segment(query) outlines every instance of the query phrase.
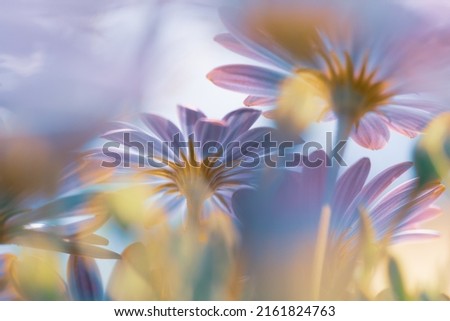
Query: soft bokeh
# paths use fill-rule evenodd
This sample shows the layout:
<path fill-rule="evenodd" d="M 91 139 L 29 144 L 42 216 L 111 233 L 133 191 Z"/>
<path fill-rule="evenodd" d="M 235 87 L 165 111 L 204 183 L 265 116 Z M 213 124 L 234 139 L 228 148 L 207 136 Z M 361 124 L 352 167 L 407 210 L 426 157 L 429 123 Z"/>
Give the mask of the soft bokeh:
<path fill-rule="evenodd" d="M 448 115 L 437 115 L 450 107 L 448 61 L 448 5 L 443 1 L 370 1 L 370 5 L 341 0 L 326 2 L 297 1 L 294 11 L 292 1 L 218 1 L 137 0 L 115 1 L 0 0 L 0 187 L 0 300 L 305 300 L 334 299 L 445 300 L 450 294 L 450 219 L 448 194 L 438 180 L 448 185 Z M 194 132 L 202 142 L 214 138 L 220 141 L 251 139 L 261 141 L 261 135 L 278 127 L 289 138 L 320 143 L 326 150 L 327 132 L 333 132 L 333 141 L 349 135 L 342 166 L 242 169 L 240 157 L 231 170 L 215 171 L 205 166 L 179 167 L 180 159 L 171 158 L 167 169 L 102 168 L 102 146 L 106 141 L 123 143 L 123 133 L 132 133 L 137 140 L 160 142 L 181 130 L 187 136 Z M 280 61 L 278 44 L 304 62 L 323 52 L 312 44 L 317 28 L 337 77 L 332 77 L 317 66 L 293 70 L 278 63 L 269 76 L 283 76 L 281 86 L 271 87 L 272 81 L 263 67 Z M 224 7 L 235 7 L 247 19 L 239 24 L 224 24 Z M 335 130 L 343 114 L 352 116 L 353 132 Z M 405 88 L 408 95 L 392 110 L 386 102 Z M 298 3 L 314 9 L 308 19 L 299 19 Z M 183 157 L 197 163 L 204 155 L 190 149 Z M 227 64 L 254 65 L 256 69 L 216 68 Z M 253 96 L 224 90 L 209 82 L 206 75 L 216 83 Z M 324 152 L 304 151 L 304 155 L 325 159 Z M 256 25 L 269 30 L 262 35 L 249 33 Z M 264 71 L 252 78 L 246 71 Z M 149 156 L 134 152 L 135 160 Z M 420 132 L 434 118 L 423 137 Z M 369 59 L 362 58 L 369 49 Z M 320 119 L 332 122 L 315 123 Z"/>

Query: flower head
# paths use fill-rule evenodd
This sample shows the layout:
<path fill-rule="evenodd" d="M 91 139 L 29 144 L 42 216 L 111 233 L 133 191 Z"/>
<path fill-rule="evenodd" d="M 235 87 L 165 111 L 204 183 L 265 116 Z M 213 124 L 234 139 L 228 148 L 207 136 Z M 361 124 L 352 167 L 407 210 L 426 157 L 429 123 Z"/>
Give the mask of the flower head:
<path fill-rule="evenodd" d="M 221 17 L 231 33 L 219 35 L 216 40 L 226 48 L 269 65 L 271 69 L 247 65 L 229 65 L 218 68 L 209 73 L 208 78 L 217 85 L 229 89 L 250 94 L 246 101 L 247 106 L 277 105 L 271 116 L 288 126 L 299 117 L 304 122 L 322 120 L 338 119 L 346 132 L 360 145 L 372 149 L 381 149 L 390 138 L 389 128 L 409 137 L 416 136 L 434 115 L 443 109 L 437 102 L 442 98 L 445 77 L 449 73 L 447 32 L 433 28 L 431 22 L 415 14 L 404 7 L 383 1 L 317 1 L 303 0 L 296 2 L 290 1 L 274 2 L 238 12 L 231 10 L 224 10 Z M 440 94 L 434 99 L 419 96 L 419 94 Z"/>
<path fill-rule="evenodd" d="M 242 242 L 251 273 L 262 274 L 263 280 L 276 266 L 282 269 L 284 264 L 292 268 L 288 262 L 294 263 L 294 270 L 284 271 L 291 276 L 286 279 L 287 284 L 281 285 L 281 294 L 274 291 L 269 295 L 289 295 L 288 289 L 294 286 L 302 298 L 318 298 L 311 295 L 311 290 L 317 286 L 312 280 L 314 275 L 322 272 L 314 265 L 319 239 L 323 238 L 322 254 L 326 256 L 326 261 L 334 268 L 327 272 L 331 278 L 323 285 L 329 292 L 331 287 L 335 298 L 347 290 L 344 280 L 349 280 L 354 268 L 362 241 L 361 232 L 364 227 L 364 216 L 370 221 L 374 241 L 384 241 L 389 238 L 390 243 L 408 240 L 419 240 L 437 237 L 437 232 L 419 228 L 419 224 L 435 217 L 442 211 L 432 204 L 444 192 L 444 187 L 438 183 L 431 184 L 417 193 L 417 179 L 409 180 L 393 188 L 388 187 L 411 167 L 412 163 L 402 163 L 388 168 L 368 181 L 371 163 L 369 159 L 363 158 L 349 168 L 340 176 L 331 202 L 326 205 L 325 196 L 327 189 L 326 179 L 325 152 L 319 151 L 309 156 L 316 160 L 321 160 L 321 165 L 314 167 L 302 166 L 299 171 L 277 169 L 275 175 L 267 175 L 256 190 L 246 189 L 236 192 L 233 198 L 233 206 L 238 217 L 242 223 Z M 299 282 L 304 282 L 302 291 L 292 284 L 292 276 L 289 272 L 304 275 Z M 263 283 L 273 289 L 265 280 Z"/>
<path fill-rule="evenodd" d="M 178 128 L 174 123 L 162 117 L 151 114 L 142 114 L 142 120 L 148 129 L 142 129 L 130 124 L 119 124 L 119 128 L 106 133 L 102 137 L 120 143 L 120 154 L 123 159 L 128 159 L 133 164 L 132 168 L 144 176 L 151 185 L 157 195 L 163 196 L 162 200 L 167 210 L 173 210 L 183 205 L 187 211 L 188 220 L 199 221 L 210 209 L 217 208 L 226 213 L 232 214 L 230 203 L 231 196 L 237 189 L 251 184 L 252 172 L 249 167 L 258 167 L 258 160 L 263 151 L 259 144 L 264 136 L 272 132 L 271 128 L 262 127 L 250 129 L 260 116 L 260 112 L 252 109 L 241 108 L 228 114 L 220 120 L 209 119 L 201 111 L 179 106 L 178 111 L 182 129 Z M 143 150 L 139 149 L 139 153 L 130 149 L 136 147 L 136 143 L 150 148 L 147 155 L 143 155 Z M 241 166 L 247 161 L 251 160 L 246 166 Z M 247 142 L 247 148 L 243 148 Z"/>

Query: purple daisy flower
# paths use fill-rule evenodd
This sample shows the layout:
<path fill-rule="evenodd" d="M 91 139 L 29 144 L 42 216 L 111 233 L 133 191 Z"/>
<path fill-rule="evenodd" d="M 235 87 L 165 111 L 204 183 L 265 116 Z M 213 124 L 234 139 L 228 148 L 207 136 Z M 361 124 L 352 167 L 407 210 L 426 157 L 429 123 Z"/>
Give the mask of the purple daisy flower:
<path fill-rule="evenodd" d="M 419 228 L 420 224 L 437 216 L 442 212 L 432 204 L 444 191 L 443 185 L 436 183 L 431 184 L 417 193 L 417 179 L 411 179 L 393 188 L 389 187 L 413 165 L 408 162 L 399 164 L 388 168 L 371 179 L 368 179 L 371 165 L 369 158 L 363 158 L 346 170 L 337 180 L 337 187 L 329 204 L 325 200 L 327 189 L 326 183 L 327 169 L 325 165 L 326 155 L 322 150 L 311 154 L 308 159 L 322 162 L 319 166 L 311 167 L 301 166 L 298 171 L 282 169 L 267 172 L 256 189 L 243 189 L 235 193 L 232 201 L 235 212 L 241 223 L 243 256 L 247 274 L 250 278 L 256 299 L 341 299 L 347 297 L 350 283 L 364 243 L 362 214 L 370 220 L 374 241 L 385 241 L 389 236 L 391 244 L 402 241 L 431 239 L 439 236 L 436 231 Z"/>
<path fill-rule="evenodd" d="M 181 129 L 169 120 L 153 114 L 142 114 L 142 121 L 148 129 L 143 129 L 130 124 L 118 123 L 117 128 L 102 135 L 107 139 L 120 144 L 117 150 L 122 159 L 128 159 L 133 171 L 143 174 L 149 184 L 154 190 L 159 203 L 169 212 L 177 211 L 181 208 L 187 212 L 187 221 L 196 224 L 209 212 L 217 210 L 233 215 L 230 202 L 233 193 L 241 187 L 251 185 L 252 169 L 259 167 L 259 158 L 263 153 L 260 143 L 265 135 L 273 132 L 272 128 L 265 127 L 251 128 L 262 112 L 253 109 L 241 108 L 228 114 L 220 120 L 209 119 L 201 111 L 179 106 L 178 111 Z M 137 152 L 130 147 L 136 147 L 136 142 L 146 147 L 150 143 L 154 146 L 146 156 L 142 149 Z M 148 158 L 162 162 L 163 166 L 147 163 Z M 185 142 L 184 146 L 173 144 L 177 137 L 179 142 Z M 246 145 L 246 142 L 252 151 L 237 147 Z M 205 146 L 209 146 L 214 152 L 206 153 Z M 248 161 L 247 166 L 241 166 Z"/>
<path fill-rule="evenodd" d="M 241 10 L 223 10 L 221 16 L 230 33 L 218 35 L 215 40 L 227 49 L 270 66 L 270 68 L 248 65 L 227 65 L 215 69 L 208 74 L 208 78 L 218 86 L 250 95 L 244 103 L 249 106 L 278 106 L 270 115 L 280 121 L 291 121 L 305 96 L 305 90 L 321 101 L 313 106 L 303 106 L 310 109 L 308 116 L 313 120 L 338 120 L 342 138 L 352 137 L 359 145 L 372 149 L 382 149 L 390 138 L 390 129 L 412 138 L 422 131 L 428 122 L 444 108 L 439 104 L 445 97 L 450 69 L 448 40 L 450 35 L 443 28 L 439 30 L 426 17 L 417 15 L 405 7 L 385 1 L 350 1 L 346 0 L 324 1 L 301 0 L 296 2 L 290 1 L 278 1 L 264 5 L 245 7 Z M 285 113 L 284 108 L 292 109 Z"/>
<path fill-rule="evenodd" d="M 436 182 L 431 184 L 416 194 L 418 179 L 411 179 L 389 190 L 394 181 L 412 167 L 412 162 L 401 163 L 388 168 L 371 179 L 367 181 L 370 171 L 371 163 L 368 158 L 363 158 L 347 169 L 337 180 L 337 185 L 330 204 L 331 218 L 330 237 L 335 240 L 339 238 L 350 240 L 358 233 L 359 228 L 360 212 L 364 211 L 368 214 L 376 234 L 376 239 L 381 240 L 386 234 L 398 215 L 407 209 L 407 214 L 394 227 L 392 241 L 397 242 L 405 240 L 435 238 L 438 234 L 434 231 L 416 228 L 420 223 L 438 216 L 442 211 L 431 204 L 444 192 L 445 188 L 442 184 Z M 266 224 L 261 213 L 268 213 L 270 219 L 274 221 L 269 224 L 270 228 L 279 225 L 281 229 L 294 230 L 301 230 L 310 229 L 314 230 L 325 205 L 325 197 L 327 190 L 326 181 L 327 169 L 325 151 L 316 151 L 308 158 L 321 163 L 314 167 L 302 165 L 299 171 L 277 169 L 276 178 L 272 178 L 272 183 L 267 183 L 259 187 L 260 191 L 256 191 L 249 189 L 238 191 L 233 198 L 233 206 L 238 216 L 244 223 L 257 218 L 258 224 Z M 243 205 L 254 209 L 252 210 L 242 210 Z M 286 226 L 280 226 L 281 222 L 288 222 Z M 268 193 L 273 197 L 264 197 Z M 252 213 L 258 216 L 253 217 Z"/>

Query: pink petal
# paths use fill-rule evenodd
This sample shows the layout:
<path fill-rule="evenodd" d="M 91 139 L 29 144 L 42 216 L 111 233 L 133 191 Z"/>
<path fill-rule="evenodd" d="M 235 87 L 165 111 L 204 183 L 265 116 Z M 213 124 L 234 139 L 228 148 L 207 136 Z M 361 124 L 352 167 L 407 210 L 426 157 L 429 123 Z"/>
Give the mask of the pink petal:
<path fill-rule="evenodd" d="M 442 214 L 442 209 L 435 207 L 432 206 L 425 209 L 412 214 L 403 223 L 401 228 L 410 226 L 408 227 L 414 226 L 421 223 L 432 220 L 438 217 Z"/>
<path fill-rule="evenodd" d="M 391 104 L 392 106 L 396 106 L 412 108 L 417 109 L 434 114 L 437 114 L 446 111 L 448 108 L 445 106 L 441 105 L 436 102 L 423 100 L 419 99 L 409 98 L 396 98 Z"/>
<path fill-rule="evenodd" d="M 252 96 L 248 96 L 244 101 L 244 105 L 249 107 L 258 106 L 272 106 L 276 105 L 276 98 L 272 97 L 266 97 Z"/>
<path fill-rule="evenodd" d="M 413 241 L 419 241 L 436 239 L 436 238 L 440 237 L 440 235 L 437 231 L 431 230 L 419 229 L 421 230 L 417 229 L 415 230 L 411 230 L 398 232 L 393 235 L 392 242 L 395 243 Z"/>
<path fill-rule="evenodd" d="M 435 115 L 425 112 L 418 109 L 403 107 L 387 106 L 379 109 L 386 117 L 388 121 L 388 125 L 394 130 L 408 137 L 413 138 L 423 130 Z"/>
<path fill-rule="evenodd" d="M 243 93 L 259 96 L 276 96 L 278 93 L 280 83 L 285 79 L 285 75 L 275 71 L 260 67 L 247 65 L 227 65 L 212 70 L 207 76 L 208 79 L 218 86 L 227 89 Z"/>
<path fill-rule="evenodd" d="M 364 147 L 374 150 L 378 150 L 384 147 L 387 143 L 389 141 L 390 135 L 389 131 L 386 125 L 380 116 L 370 112 L 371 113 L 366 114 L 352 130 L 351 136 L 355 142 Z"/>

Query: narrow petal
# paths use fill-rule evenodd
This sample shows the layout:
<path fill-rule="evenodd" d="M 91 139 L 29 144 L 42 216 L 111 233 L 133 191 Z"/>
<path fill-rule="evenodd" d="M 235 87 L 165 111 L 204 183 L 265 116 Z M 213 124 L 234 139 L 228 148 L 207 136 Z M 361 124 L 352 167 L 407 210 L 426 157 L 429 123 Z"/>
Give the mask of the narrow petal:
<path fill-rule="evenodd" d="M 390 137 L 390 133 L 386 125 L 381 118 L 382 117 L 372 113 L 368 113 L 362 118 L 352 131 L 351 136 L 355 142 L 364 147 L 374 150 L 378 150 L 383 148 L 388 142 Z"/>
<path fill-rule="evenodd" d="M 142 155 L 142 151 L 145 151 L 149 143 L 153 143 L 156 148 L 158 148 L 157 152 L 161 153 L 160 140 L 145 133 L 141 131 L 140 132 L 128 129 L 116 129 L 118 130 L 113 130 L 106 133 L 101 136 L 102 138 L 116 142 L 128 147 L 132 147 L 138 149 Z"/>
<path fill-rule="evenodd" d="M 227 131 L 228 127 L 227 122 L 223 121 L 208 119 L 203 119 L 198 121 L 194 129 L 196 140 L 200 142 L 202 146 L 207 142 L 216 142 L 221 143 Z"/>
<path fill-rule="evenodd" d="M 370 211 L 372 220 L 375 228 L 379 233 L 382 233 L 392 225 L 392 220 L 407 207 L 408 211 L 407 215 L 401 223 L 394 227 L 397 229 L 403 224 L 403 222 L 409 218 L 411 214 L 424 209 L 431 205 L 444 192 L 445 188 L 439 184 L 432 186 L 427 189 L 418 196 L 412 199 L 411 198 L 411 194 L 416 185 L 416 179 L 405 183 L 387 194 L 374 209 Z"/>
<path fill-rule="evenodd" d="M 184 136 L 182 134 L 180 129 L 174 124 L 169 120 L 163 117 L 153 114 L 145 113 L 141 115 L 142 122 L 156 135 L 164 142 L 171 143 L 176 135 L 179 134 L 180 138 L 184 140 Z"/>
<path fill-rule="evenodd" d="M 399 177 L 412 167 L 412 162 L 405 162 L 393 166 L 380 173 L 368 182 L 361 191 L 354 199 L 347 209 L 341 220 L 340 228 L 353 225 L 359 217 L 358 209 L 361 207 L 368 208 L 390 185 Z"/>
<path fill-rule="evenodd" d="M 391 104 L 392 106 L 396 106 L 412 108 L 417 109 L 434 114 L 435 115 L 445 111 L 449 108 L 436 102 L 423 100 L 416 98 L 398 98 L 393 100 Z"/>
<path fill-rule="evenodd" d="M 213 82 L 216 85 L 223 88 L 247 94 L 259 96 L 276 96 L 278 93 L 279 87 L 281 83 L 287 76 L 275 71 L 260 67 L 247 65 L 227 65 L 212 70 L 207 76 L 209 80 Z"/>
<path fill-rule="evenodd" d="M 421 210 L 411 214 L 401 225 L 399 228 L 401 228 L 412 227 L 425 222 L 428 221 L 432 220 L 438 217 L 442 214 L 442 209 L 435 207 L 431 206 L 423 210 Z"/>
<path fill-rule="evenodd" d="M 78 236 L 77 241 L 90 244 L 95 245 L 107 246 L 109 244 L 109 240 L 106 238 L 96 234 L 92 234 L 90 235 L 81 237 L 80 239 Z"/>
<path fill-rule="evenodd" d="M 277 101 L 276 98 L 272 97 L 266 97 L 252 96 L 248 96 L 244 101 L 244 105 L 249 107 L 260 106 L 275 106 Z"/>
<path fill-rule="evenodd" d="M 395 243 L 413 241 L 419 241 L 430 240 L 438 238 L 440 235 L 437 231 L 431 230 L 419 229 L 421 230 L 418 229 L 414 230 L 402 231 L 393 235 L 392 242 Z"/>
<path fill-rule="evenodd" d="M 224 139 L 224 143 L 230 141 L 234 138 L 239 136 L 249 130 L 258 119 L 261 115 L 261 111 L 253 109 L 244 108 L 240 108 L 229 113 L 222 119 L 229 124 L 228 125 L 227 133 Z"/>
<path fill-rule="evenodd" d="M 99 301 L 103 300 L 104 296 L 103 286 L 99 269 L 94 259 L 81 256 L 71 255 L 68 262 L 67 278 L 71 295 L 74 300 L 81 301 Z"/>
<path fill-rule="evenodd" d="M 106 154 L 103 148 L 98 148 L 90 150 L 86 156 L 85 154 L 85 159 L 90 159 L 100 161 L 101 166 L 106 167 L 110 166 L 115 168 L 117 171 L 117 168 L 129 168 L 132 166 L 143 168 L 147 166 L 149 162 L 149 156 L 158 159 L 159 161 L 164 160 L 173 159 L 177 160 L 172 151 L 165 147 L 165 151 L 159 155 L 157 146 L 154 148 L 150 153 L 152 154 L 146 155 L 142 154 L 131 149 L 128 151 L 121 147 L 112 147 L 107 149 Z"/>
<path fill-rule="evenodd" d="M 414 138 L 417 134 L 421 133 L 434 116 L 433 114 L 417 109 L 404 107 L 390 106 L 379 108 L 379 110 L 386 116 L 389 126 L 394 130 L 400 133 L 409 137 Z"/>
<path fill-rule="evenodd" d="M 276 137 L 276 129 L 268 127 L 258 127 L 249 130 L 233 140 L 238 144 L 229 144 L 226 147 L 226 151 L 225 153 L 227 161 L 228 162 L 232 160 L 237 161 L 252 152 L 256 153 L 259 155 L 263 155 L 265 149 L 261 147 L 261 142 L 263 142 L 266 135 L 271 135 L 271 137 Z M 233 146 L 238 145 L 240 146 Z"/>
<path fill-rule="evenodd" d="M 201 119 L 207 119 L 206 115 L 202 112 L 198 110 L 192 109 L 184 106 L 178 105 L 178 113 L 182 128 L 184 133 L 187 138 L 190 134 L 194 133 L 194 128 L 196 123 Z"/>
<path fill-rule="evenodd" d="M 338 179 L 337 183 L 336 192 L 333 199 L 332 206 L 332 211 L 335 216 L 339 216 L 343 215 L 348 207 L 363 187 L 370 171 L 371 164 L 369 158 L 363 158 L 346 170 L 342 176 Z"/>

